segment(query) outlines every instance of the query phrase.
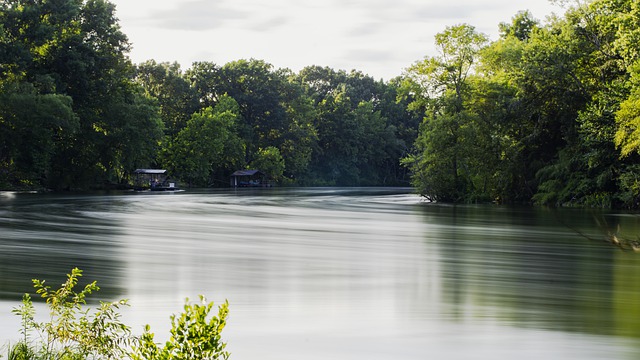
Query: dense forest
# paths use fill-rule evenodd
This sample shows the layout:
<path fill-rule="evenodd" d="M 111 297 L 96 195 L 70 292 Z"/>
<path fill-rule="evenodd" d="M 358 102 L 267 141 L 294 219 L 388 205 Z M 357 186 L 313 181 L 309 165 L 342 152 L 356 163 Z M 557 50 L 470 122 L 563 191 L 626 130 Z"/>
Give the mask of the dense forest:
<path fill-rule="evenodd" d="M 146 62 L 134 65 L 127 56 L 131 46 L 118 25 L 115 6 L 105 0 L 2 0 L 0 4 L 0 189 L 90 189 L 128 186 L 135 168 L 164 168 L 188 186 L 228 186 L 230 174 L 237 169 L 258 168 L 283 186 L 413 186 L 427 199 L 445 202 L 537 203 L 549 205 L 640 208 L 640 4 L 634 0 L 609 0 L 577 1 L 560 17 L 547 18 L 544 24 L 525 11 L 498 25 L 501 37 L 494 41 L 467 24 L 449 26 L 435 37 L 438 53 L 407 65 L 406 71 L 390 81 L 377 80 L 356 70 L 349 72 L 314 65 L 295 72 L 256 59 L 240 60 L 222 65 L 198 61 L 183 71 L 178 63 Z"/>

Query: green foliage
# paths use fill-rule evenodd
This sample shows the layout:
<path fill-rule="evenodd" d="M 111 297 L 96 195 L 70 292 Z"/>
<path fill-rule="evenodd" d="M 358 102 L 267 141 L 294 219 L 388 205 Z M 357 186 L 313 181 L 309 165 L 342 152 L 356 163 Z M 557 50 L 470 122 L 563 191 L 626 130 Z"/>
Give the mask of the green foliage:
<path fill-rule="evenodd" d="M 132 67 L 126 55 L 129 50 L 128 38 L 121 32 L 115 14 L 115 5 L 103 0 L 20 1 L 9 0 L 1 3 L 0 19 L 2 34 L 0 38 L 0 131 L 0 177 L 5 177 L 0 182 L 12 184 L 26 183 L 53 189 L 86 188 L 113 182 L 123 182 L 136 167 L 146 166 L 155 159 L 162 129 L 157 117 L 158 108 L 143 97 L 132 81 Z"/>
<path fill-rule="evenodd" d="M 13 313 L 21 317 L 21 327 L 20 332 L 22 336 L 21 343 L 24 345 L 28 344 L 30 339 L 31 329 L 34 320 L 35 310 L 31 298 L 29 294 L 24 294 L 23 297 L 21 306 L 17 308 L 12 309 L 12 313 Z"/>
<path fill-rule="evenodd" d="M 33 281 L 36 292 L 45 300 L 49 310 L 49 320 L 42 322 L 35 321 L 35 311 L 30 296 L 25 294 L 21 306 L 12 312 L 21 317 L 22 328 L 20 331 L 23 337 L 20 342 L 10 348 L 10 359 L 119 359 L 125 356 L 132 341 L 130 328 L 120 321 L 119 308 L 127 305 L 126 299 L 115 302 L 101 302 L 100 307 L 91 313 L 89 309 L 85 309 L 87 296 L 100 289 L 95 282 L 88 284 L 77 293 L 75 288 L 83 272 L 75 267 L 67 276 L 67 280 L 55 291 L 43 281 L 35 279 Z M 36 338 L 30 337 L 34 333 L 38 334 Z"/>
<path fill-rule="evenodd" d="M 397 102 L 398 83 L 385 84 L 355 70 L 350 73 L 312 66 L 296 74 L 256 59 L 233 61 L 222 66 L 200 61 L 184 72 L 177 63 L 157 63 L 151 60 L 134 67 L 127 57 L 130 45 L 115 16 L 115 6 L 104 0 L 67 0 L 36 2 L 9 0 L 0 4 L 0 187 L 13 188 L 21 187 L 48 188 L 56 190 L 97 188 L 130 182 L 133 169 L 148 167 L 167 167 L 172 176 L 198 186 L 227 185 L 229 173 L 247 166 L 261 155 L 262 149 L 277 148 L 284 161 L 283 179 L 292 184 L 379 185 L 404 185 L 406 170 L 397 162 L 415 140 L 420 116 L 407 110 L 411 95 Z M 233 127 L 209 126 L 207 108 L 215 109 L 227 96 L 237 101 Z M 32 87 L 28 96 L 14 87 Z"/>
<path fill-rule="evenodd" d="M 413 183 L 423 196 L 436 201 L 455 202 L 464 201 L 472 179 L 470 166 L 474 161 L 474 153 L 470 152 L 477 134 L 475 132 L 478 117 L 469 102 L 472 87 L 468 79 L 476 61 L 480 50 L 487 40 L 485 35 L 477 33 L 473 27 L 468 25 L 449 27 L 443 32 L 436 35 L 436 44 L 443 56 L 427 58 L 410 68 L 407 86 L 418 91 L 414 107 L 425 109 L 425 118 L 416 142 L 416 155 L 407 158 L 404 163 L 410 166 L 414 174 Z"/>
<path fill-rule="evenodd" d="M 639 106 L 640 82 L 640 5 L 635 0 L 598 0 L 572 3 L 562 17 L 550 17 L 543 25 L 527 11 L 516 13 L 510 22 L 499 24 L 500 38 L 491 43 L 470 24 L 448 26 L 434 38 L 439 53 L 414 63 L 402 76 L 385 83 L 356 71 L 336 71 L 327 67 L 309 66 L 296 73 L 255 59 L 233 61 L 221 66 L 199 61 L 183 72 L 178 64 L 146 62 L 133 68 L 126 55 L 130 46 L 118 24 L 113 5 L 104 0 L 9 1 L 0 2 L 0 187 L 71 189 L 127 182 L 133 169 L 150 165 L 165 167 L 175 176 L 195 186 L 228 185 L 228 176 L 237 169 L 260 165 L 287 184 L 314 185 L 405 185 L 408 171 L 412 173 L 412 184 L 425 196 L 438 201 L 497 201 L 579 206 L 637 206 L 634 167 L 640 154 Z"/>
<path fill-rule="evenodd" d="M 138 345 L 134 348 L 131 358 L 135 360 L 142 360 L 181 359 L 185 360 L 194 359 L 228 359 L 230 354 L 224 350 L 227 344 L 221 340 L 221 333 L 225 326 L 228 312 L 228 301 L 219 306 L 217 316 L 210 316 L 214 303 L 206 301 L 204 297 L 200 295 L 200 304 L 191 304 L 187 298 L 183 313 L 171 316 L 171 327 L 169 339 L 161 349 L 154 341 L 154 334 L 150 332 L 150 327 L 147 325 Z"/>
<path fill-rule="evenodd" d="M 616 114 L 617 129 L 615 135 L 615 145 L 619 147 L 622 156 L 626 156 L 632 153 L 640 152 L 640 91 L 637 91 L 620 104 L 620 108 Z"/>
<path fill-rule="evenodd" d="M 228 359 L 230 354 L 225 349 L 226 343 L 222 341 L 221 333 L 225 326 L 229 312 L 229 305 L 227 301 L 218 307 L 217 317 L 210 314 L 214 304 L 200 295 L 200 304 L 192 304 L 186 299 L 183 312 L 171 316 L 170 338 L 161 349 L 157 346 L 148 324 L 140 337 L 133 337 L 129 326 L 121 322 L 120 307 L 129 305 L 125 299 L 114 302 L 101 302 L 99 307 L 93 310 L 86 308 L 87 297 L 99 289 L 95 281 L 86 285 L 79 292 L 75 289 L 82 274 L 81 270 L 75 268 L 67 276 L 67 280 L 54 290 L 42 280 L 33 279 L 35 290 L 46 302 L 49 309 L 48 321 L 39 322 L 35 320 L 36 312 L 31 298 L 27 293 L 23 296 L 22 305 L 11 311 L 21 318 L 20 341 L 9 347 L 8 360 L 59 360 L 112 359 L 131 358 L 135 360 L 172 359 Z"/>
<path fill-rule="evenodd" d="M 520 11 L 512 18 L 512 22 L 510 24 L 504 23 L 499 24 L 500 34 L 502 38 L 514 37 L 520 41 L 526 40 L 530 37 L 532 32 L 539 26 L 539 22 L 533 18 L 531 13 L 527 10 L 528 11 Z"/>
<path fill-rule="evenodd" d="M 310 156 L 309 171 L 303 182 L 312 185 L 398 185 L 404 174 L 397 160 L 415 139 L 419 117 L 407 110 L 406 105 L 407 99 L 396 102 L 398 89 L 397 83 L 384 84 L 355 71 L 350 73 L 314 66 L 305 68 L 295 77 L 295 81 L 301 83 L 308 98 L 312 100 L 315 109 L 317 140 Z"/>
<path fill-rule="evenodd" d="M 257 155 L 256 159 L 254 159 L 248 167 L 252 169 L 257 169 L 265 173 L 277 182 L 281 182 L 285 167 L 285 163 L 283 158 L 280 153 L 279 149 L 274 147 L 269 147 L 265 149 L 259 149 Z"/>
<path fill-rule="evenodd" d="M 634 209 L 640 207 L 640 165 L 635 164 L 624 168 L 619 177 L 620 195 L 620 200 L 623 206 L 627 208 L 632 208 Z"/>
<path fill-rule="evenodd" d="M 34 350 L 30 347 L 28 343 L 24 342 L 19 342 L 10 348 L 8 355 L 8 360 L 29 360 L 38 359 L 38 357 Z"/>
<path fill-rule="evenodd" d="M 265 148 L 269 146 L 278 146 L 284 133 L 288 127 L 289 119 L 286 115 L 286 108 L 284 104 L 291 85 L 287 80 L 284 73 L 274 70 L 272 65 L 260 60 L 251 59 L 234 61 L 226 64 L 218 71 L 221 79 L 214 90 L 218 99 L 225 94 L 237 101 L 243 121 L 240 125 L 238 130 L 240 136 L 248 146 L 249 154 L 260 148 Z"/>
<path fill-rule="evenodd" d="M 624 63 L 624 56 L 619 51 L 616 38 L 620 35 L 620 28 L 615 25 L 622 14 L 627 11 L 629 2 L 596 1 L 569 9 L 563 21 L 557 21 L 549 31 L 537 33 L 533 39 L 536 46 L 531 54 L 547 54 L 546 58 L 557 59 L 544 67 L 546 73 L 533 72 L 537 90 L 546 92 L 541 99 L 548 99 L 538 107 L 547 111 L 541 114 L 550 128 L 554 129 L 555 138 L 545 135 L 551 142 L 549 148 L 554 150 L 555 155 L 549 154 L 549 159 L 539 173 L 545 177 L 540 179 L 541 185 L 539 193 L 534 199 L 555 198 L 558 205 L 601 206 L 606 207 L 616 206 L 620 189 L 615 181 L 621 168 L 626 166 L 625 161 L 620 159 L 613 144 L 620 146 L 625 152 L 630 150 L 628 139 L 621 137 L 620 129 L 625 127 L 624 112 L 618 112 L 616 124 L 616 111 L 627 96 L 629 73 Z M 535 56 L 536 62 L 531 65 L 540 67 L 541 57 Z M 553 57 L 548 56 L 552 50 Z"/>
<path fill-rule="evenodd" d="M 175 136 L 178 132 L 184 128 L 191 115 L 199 110 L 199 105 L 196 90 L 185 77 L 180 68 L 179 63 L 157 63 L 153 59 L 137 65 L 135 80 L 144 88 L 145 94 L 156 99 L 160 108 L 160 115 L 165 127 L 166 134 L 171 137 Z"/>
<path fill-rule="evenodd" d="M 32 183 L 38 185 L 50 176 L 55 167 L 55 154 L 64 147 L 59 140 L 68 140 L 78 132 L 78 119 L 72 108 L 72 99 L 67 96 L 55 94 L 39 94 L 32 84 L 26 83 L 0 85 L 0 173 L 11 174 L 11 178 L 5 180 L 11 183 L 15 183 L 19 181 Z"/>
<path fill-rule="evenodd" d="M 239 164 L 244 157 L 244 143 L 237 137 L 236 128 L 240 117 L 237 101 L 227 96 L 223 96 L 214 108 L 207 108 L 193 115 L 186 125 L 169 144 L 164 150 L 163 157 L 165 166 L 174 174 L 178 174 L 191 185 L 208 186 L 212 180 L 213 174 L 221 169 L 228 169 Z"/>
<path fill-rule="evenodd" d="M 520 12 L 508 23 L 500 24 L 501 38 L 475 53 L 470 28 L 449 28 L 435 38 L 443 57 L 426 57 L 408 70 L 402 95 L 414 95 L 410 109 L 423 113 L 425 118 L 415 145 L 415 152 L 402 162 L 413 171 L 413 183 L 422 194 L 434 200 L 455 202 L 489 198 L 498 201 L 522 201 L 557 206 L 638 207 L 635 164 L 639 153 L 638 97 L 640 60 L 636 45 L 640 30 L 638 1 L 598 0 L 578 3 L 567 10 L 563 18 L 553 17 L 543 26 L 527 12 Z M 480 66 L 470 60 L 478 56 Z"/>
<path fill-rule="evenodd" d="M 196 91 L 202 107 L 215 106 L 226 96 L 233 98 L 238 104 L 239 116 L 235 130 L 236 136 L 241 139 L 246 148 L 246 161 L 237 168 L 243 168 L 257 156 L 259 150 L 271 147 L 278 148 L 284 160 L 286 177 L 290 179 L 299 177 L 306 173 L 318 132 L 313 123 L 316 117 L 316 113 L 310 100 L 305 96 L 300 85 L 289 80 L 290 72 L 283 70 L 274 70 L 272 65 L 260 60 L 251 59 L 231 62 L 221 67 L 211 63 L 199 62 L 186 72 L 185 76 Z"/>

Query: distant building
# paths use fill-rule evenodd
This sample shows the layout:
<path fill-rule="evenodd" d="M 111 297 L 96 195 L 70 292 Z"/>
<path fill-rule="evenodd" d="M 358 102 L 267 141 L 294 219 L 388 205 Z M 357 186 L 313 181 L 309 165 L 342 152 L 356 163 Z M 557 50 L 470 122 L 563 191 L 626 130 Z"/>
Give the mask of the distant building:
<path fill-rule="evenodd" d="M 134 190 L 168 191 L 178 190 L 178 187 L 174 181 L 168 180 L 167 175 L 167 170 L 163 169 L 137 169 L 133 172 L 136 176 L 134 182 Z"/>
<path fill-rule="evenodd" d="M 238 170 L 231 175 L 231 187 L 269 187 L 273 184 L 268 180 L 268 176 L 264 173 L 258 170 Z"/>

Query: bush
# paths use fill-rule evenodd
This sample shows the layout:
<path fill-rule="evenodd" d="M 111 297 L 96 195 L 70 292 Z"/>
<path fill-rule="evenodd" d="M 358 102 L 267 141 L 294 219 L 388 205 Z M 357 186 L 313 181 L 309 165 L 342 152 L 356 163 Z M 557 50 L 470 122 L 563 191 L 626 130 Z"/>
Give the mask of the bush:
<path fill-rule="evenodd" d="M 137 360 L 185 359 L 228 359 L 230 354 L 225 351 L 226 343 L 222 342 L 220 334 L 226 324 L 226 319 L 228 315 L 228 301 L 218 307 L 218 315 L 207 319 L 213 306 L 213 302 L 207 303 L 204 297 L 200 296 L 200 304 L 190 304 L 188 298 L 184 307 L 184 312 L 177 316 L 172 314 L 171 319 L 172 327 L 170 332 L 171 336 L 161 350 L 154 341 L 154 334 L 150 332 L 150 328 L 148 324 L 141 338 L 132 355 L 132 359 Z"/>
<path fill-rule="evenodd" d="M 49 310 L 49 321 L 37 322 L 35 318 L 35 309 L 29 293 L 23 296 L 22 305 L 11 311 L 21 317 L 20 341 L 9 347 L 8 360 L 21 360 L 25 359 L 50 360 L 120 359 L 129 358 L 137 360 L 148 359 L 228 359 L 230 353 L 223 351 L 227 344 L 221 341 L 221 332 L 226 324 L 228 313 L 228 301 L 219 307 L 218 316 L 208 318 L 214 302 L 207 303 L 204 297 L 200 296 L 201 304 L 190 304 L 187 298 L 183 313 L 171 316 L 172 325 L 170 339 L 161 350 L 153 341 L 154 335 L 146 325 L 143 335 L 139 338 L 132 336 L 130 327 L 121 322 L 119 310 L 121 306 L 128 306 L 127 299 L 114 302 L 101 302 L 99 307 L 92 312 L 85 308 L 87 296 L 99 289 L 95 281 L 87 285 L 78 293 L 74 289 L 83 273 L 77 267 L 67 275 L 67 279 L 55 292 L 41 280 L 33 280 L 36 291 L 47 303 Z"/>
<path fill-rule="evenodd" d="M 82 271 L 76 268 L 67 276 L 67 280 L 54 292 L 44 281 L 33 279 L 35 290 L 46 302 L 49 308 L 49 321 L 43 322 L 34 321 L 35 311 L 30 295 L 24 294 L 21 307 L 13 309 L 13 312 L 21 317 L 22 329 L 20 330 L 22 337 L 19 343 L 10 348 L 9 359 L 120 359 L 126 355 L 126 350 L 132 342 L 130 328 L 121 322 L 118 310 L 121 306 L 127 305 L 127 300 L 122 300 L 110 303 L 101 302 L 100 307 L 90 315 L 89 309 L 84 309 L 87 295 L 99 289 L 95 281 L 87 285 L 79 292 L 74 291 L 75 286 L 82 275 Z M 36 335 L 35 339 L 31 339 L 32 334 Z"/>

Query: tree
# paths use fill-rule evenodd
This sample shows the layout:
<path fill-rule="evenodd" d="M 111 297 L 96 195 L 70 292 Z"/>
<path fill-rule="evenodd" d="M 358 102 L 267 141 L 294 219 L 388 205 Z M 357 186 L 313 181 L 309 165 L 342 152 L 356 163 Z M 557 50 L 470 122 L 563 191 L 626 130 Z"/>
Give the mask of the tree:
<path fill-rule="evenodd" d="M 244 122 L 239 129 L 242 137 L 250 147 L 249 152 L 250 157 L 259 148 L 265 148 L 269 146 L 279 146 L 283 135 L 288 127 L 288 120 L 283 102 L 283 98 L 288 83 L 285 76 L 281 73 L 273 70 L 273 66 L 263 61 L 251 59 L 253 60 L 239 60 L 225 64 L 220 70 L 222 81 L 218 89 L 219 95 L 226 94 L 237 101 Z"/>
<path fill-rule="evenodd" d="M 164 124 L 157 110 L 157 106 L 153 99 L 143 95 L 142 91 L 131 94 L 131 100 L 127 102 L 115 102 L 104 115 L 114 120 L 112 133 L 110 137 L 111 145 L 107 148 L 112 152 L 108 157 L 119 160 L 119 166 L 115 169 L 119 182 L 126 182 L 132 175 L 133 170 L 146 167 L 150 164 L 156 163 L 158 154 L 161 148 L 160 144 L 163 137 Z"/>
<path fill-rule="evenodd" d="M 179 131 L 183 129 L 191 115 L 199 110 L 200 106 L 197 97 L 196 89 L 192 87 L 190 83 L 182 72 L 178 63 L 157 63 L 152 59 L 136 66 L 136 82 L 140 84 L 145 91 L 145 94 L 156 99 L 160 108 L 160 114 L 165 128 L 166 134 L 170 137 L 175 136 Z"/>
<path fill-rule="evenodd" d="M 72 100 L 67 96 L 55 94 L 38 94 L 32 85 L 27 83 L 20 84 L 6 84 L 0 87 L 0 185 L 16 184 L 20 186 L 29 188 L 38 187 L 45 183 L 55 170 L 53 160 L 54 155 L 75 135 L 78 129 L 78 119 L 72 109 Z"/>
<path fill-rule="evenodd" d="M 308 173 L 314 148 L 317 144 L 318 138 L 317 130 L 314 124 L 317 118 L 317 111 L 310 99 L 298 89 L 300 92 L 295 92 L 285 103 L 286 111 L 289 121 L 288 129 L 283 135 L 281 144 L 278 149 L 283 158 L 285 165 L 283 176 L 286 176 L 288 182 L 294 182 L 304 178 Z"/>
<path fill-rule="evenodd" d="M 620 108 L 616 114 L 616 119 L 618 126 L 615 136 L 615 143 L 620 149 L 622 156 L 628 156 L 634 153 L 640 152 L 640 91 L 636 90 L 631 96 L 621 103 Z"/>
<path fill-rule="evenodd" d="M 311 66 L 301 70 L 294 80 L 302 86 L 306 95 L 313 103 L 316 110 L 315 127 L 317 131 L 317 140 L 315 149 L 311 156 L 310 171 L 305 183 L 319 185 L 396 185 L 400 183 L 403 172 L 399 170 L 398 158 L 414 140 L 418 122 L 416 117 L 406 109 L 406 100 L 396 101 L 398 85 L 389 85 L 358 72 L 335 71 L 326 67 Z M 403 138 L 398 138 L 400 131 Z"/>
<path fill-rule="evenodd" d="M 563 21 L 559 20 L 547 31 L 541 33 L 538 53 L 554 60 L 546 69 L 554 69 L 553 73 L 541 74 L 545 79 L 540 88 L 544 93 L 541 98 L 551 100 L 544 107 L 557 129 L 555 144 L 556 157 L 539 171 L 540 188 L 534 199 L 539 203 L 610 207 L 616 202 L 618 188 L 617 181 L 618 175 L 626 166 L 618 160 L 618 155 L 614 147 L 615 121 L 615 112 L 621 102 L 628 94 L 627 80 L 629 76 L 625 63 L 625 56 L 620 50 L 617 39 L 621 36 L 618 19 L 629 11 L 630 2 L 602 0 L 578 5 L 568 10 Z M 557 57 L 548 57 L 550 49 Z"/>
<path fill-rule="evenodd" d="M 637 164 L 640 151 L 640 89 L 636 70 L 632 69 L 631 83 L 635 84 L 634 89 L 627 99 L 623 101 L 615 115 L 616 129 L 614 140 L 616 146 L 620 151 L 621 158 L 625 161 L 626 165 L 622 167 L 618 180 L 620 189 L 620 200 L 625 207 L 634 208 L 640 207 L 640 168 Z"/>
<path fill-rule="evenodd" d="M 361 133 L 352 108 L 352 102 L 344 90 L 328 96 L 317 105 L 319 116 L 316 126 L 318 130 L 319 139 L 317 149 L 312 160 L 312 173 L 316 179 L 317 184 L 326 185 L 354 186 L 359 183 L 360 170 L 357 165 L 359 153 L 360 138 L 357 136 Z"/>
<path fill-rule="evenodd" d="M 469 178 L 466 167 L 468 160 L 463 153 L 469 137 L 465 133 L 469 128 L 468 124 L 474 121 L 475 115 L 467 109 L 465 102 L 469 95 L 469 84 L 467 79 L 473 69 L 479 51 L 487 41 L 487 36 L 476 32 L 474 27 L 465 24 L 446 28 L 445 31 L 436 35 L 436 44 L 440 52 L 439 57 L 428 57 L 408 68 L 406 85 L 414 92 L 416 99 L 413 105 L 414 109 L 424 109 L 426 113 L 416 144 L 416 153 L 403 161 L 414 173 L 413 182 L 423 196 L 440 201 L 462 201 Z"/>
<path fill-rule="evenodd" d="M 417 137 L 418 131 L 423 115 L 411 110 L 409 105 L 414 99 L 413 95 L 403 93 L 401 77 L 397 77 L 384 84 L 383 90 L 375 107 L 375 109 L 380 111 L 380 115 L 386 119 L 385 139 L 385 158 L 381 159 L 380 166 L 377 171 L 383 185 L 407 185 L 410 181 L 410 176 L 406 167 L 402 165 L 399 160 L 408 155 Z"/>
<path fill-rule="evenodd" d="M 227 95 L 237 100 L 241 117 L 237 127 L 238 133 L 247 146 L 247 163 L 253 161 L 259 154 L 259 149 L 276 147 L 285 160 L 287 178 L 298 178 L 306 172 L 316 135 L 313 122 L 316 115 L 311 103 L 305 95 L 299 85 L 289 80 L 291 73 L 286 70 L 274 70 L 272 65 L 260 60 L 251 59 L 231 62 L 221 67 L 211 63 L 195 63 L 193 67 L 186 72 L 186 76 L 197 91 L 200 103 L 204 105 L 216 104 L 222 96 Z"/>
<path fill-rule="evenodd" d="M 529 10 L 518 12 L 512 19 L 512 23 L 499 23 L 500 37 L 503 38 L 514 37 L 520 41 L 524 41 L 530 38 L 531 35 L 535 28 L 539 27 L 539 22 L 533 18 Z"/>
<path fill-rule="evenodd" d="M 129 166 L 141 165 L 141 161 L 148 163 L 151 157 L 145 149 L 156 146 L 162 129 L 159 122 L 146 121 L 136 124 L 137 119 L 122 114 L 135 114 L 143 119 L 154 119 L 158 108 L 142 99 L 137 87 L 132 84 L 132 66 L 126 55 L 130 47 L 127 38 L 121 31 L 115 16 L 115 5 L 103 0 L 85 0 L 33 1 L 7 0 L 1 4 L 0 18 L 2 25 L 0 51 L 3 65 L 0 70 L 0 81 L 4 83 L 3 91 L 15 85 L 28 84 L 37 95 L 58 95 L 70 99 L 76 124 L 73 136 L 54 137 L 55 151 L 48 155 L 53 169 L 41 182 L 42 186 L 60 189 L 75 187 L 83 188 L 121 180 L 132 170 Z M 136 137 L 129 132 L 120 131 L 125 125 L 123 121 L 127 122 L 126 126 L 130 131 L 138 125 L 153 127 L 142 131 L 148 137 Z M 128 147 L 140 147 L 145 156 L 129 159 L 135 152 L 119 150 Z M 5 107 L 5 117 L 14 117 L 18 114 L 7 114 L 10 107 Z M 26 128 L 32 124 L 25 122 L 18 125 Z"/>
<path fill-rule="evenodd" d="M 622 60 L 624 68 L 629 76 L 624 84 L 628 90 L 627 98 L 621 101 L 620 107 L 615 115 L 616 124 L 615 143 L 620 149 L 622 157 L 626 157 L 634 153 L 638 153 L 640 149 L 640 124 L 638 106 L 640 102 L 640 52 L 637 46 L 640 36 L 640 7 L 638 3 L 633 1 L 624 1 L 613 19 L 609 18 L 611 25 L 616 31 L 616 36 L 612 45 Z"/>
<path fill-rule="evenodd" d="M 209 107 L 193 115 L 186 125 L 176 136 L 163 151 L 163 163 L 172 173 L 186 181 L 191 185 L 208 186 L 212 184 L 214 173 L 219 170 L 239 165 L 244 159 L 244 144 L 238 136 L 236 128 L 240 117 L 238 105 L 231 97 L 226 96 L 221 98 L 215 108 Z"/>
<path fill-rule="evenodd" d="M 269 147 L 265 149 L 259 149 L 256 157 L 249 166 L 249 168 L 260 170 L 277 182 L 281 182 L 283 180 L 283 176 L 285 169 L 285 162 L 278 148 L 273 147 Z"/>
<path fill-rule="evenodd" d="M 222 84 L 224 80 L 219 66 L 210 62 L 195 62 L 190 69 L 185 72 L 185 77 L 195 91 L 199 102 L 202 107 L 213 107 L 222 95 L 226 94 L 225 90 L 221 89 Z"/>

